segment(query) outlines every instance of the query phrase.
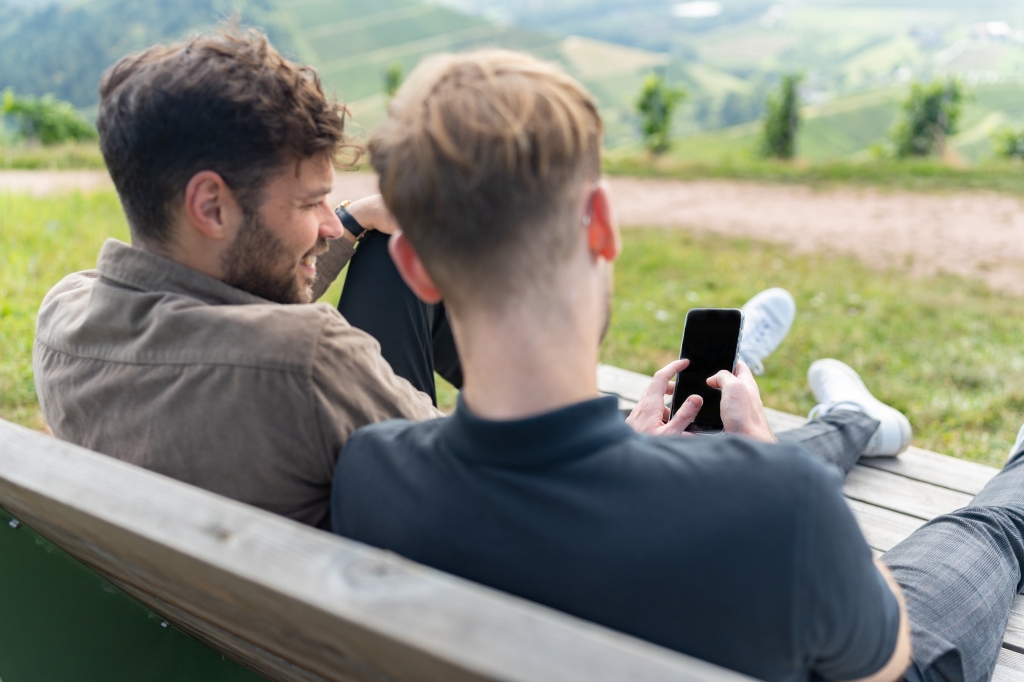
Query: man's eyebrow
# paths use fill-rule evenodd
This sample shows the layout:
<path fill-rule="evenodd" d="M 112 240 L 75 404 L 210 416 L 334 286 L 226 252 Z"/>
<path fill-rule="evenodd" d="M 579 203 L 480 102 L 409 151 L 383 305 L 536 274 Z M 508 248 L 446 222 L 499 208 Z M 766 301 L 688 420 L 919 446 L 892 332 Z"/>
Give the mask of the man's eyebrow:
<path fill-rule="evenodd" d="M 323 196 L 330 193 L 333 189 L 332 185 L 327 185 L 320 188 L 311 191 L 305 194 L 300 197 L 302 200 L 311 199 Z"/>

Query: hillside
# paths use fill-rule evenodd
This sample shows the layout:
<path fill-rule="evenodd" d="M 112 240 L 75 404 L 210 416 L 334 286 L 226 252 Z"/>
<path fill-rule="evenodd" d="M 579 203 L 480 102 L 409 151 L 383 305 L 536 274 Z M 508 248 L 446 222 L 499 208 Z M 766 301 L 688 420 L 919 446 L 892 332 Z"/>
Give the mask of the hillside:
<path fill-rule="evenodd" d="M 438 5 L 408 0 L 379 0 L 371 4 L 354 0 L 251 0 L 232 2 L 225 0 L 93 0 L 67 5 L 0 1 L 0 90 L 9 86 L 19 93 L 41 95 L 49 92 L 86 110 L 96 105 L 96 87 L 103 70 L 121 56 L 156 42 L 172 40 L 210 27 L 240 7 L 244 23 L 263 27 L 277 47 L 318 68 L 326 88 L 351 105 L 358 124 L 371 129 L 384 114 L 383 77 L 389 67 L 397 64 L 407 73 L 426 55 L 444 51 L 459 51 L 490 46 L 521 50 L 561 63 L 594 90 L 608 125 L 608 141 L 615 145 L 636 138 L 636 124 L 631 105 L 644 75 L 652 68 L 673 68 L 693 91 L 700 91 L 702 81 L 715 81 L 706 68 L 693 75 L 666 55 L 589 39 L 559 37 L 555 33 L 509 26 Z"/>

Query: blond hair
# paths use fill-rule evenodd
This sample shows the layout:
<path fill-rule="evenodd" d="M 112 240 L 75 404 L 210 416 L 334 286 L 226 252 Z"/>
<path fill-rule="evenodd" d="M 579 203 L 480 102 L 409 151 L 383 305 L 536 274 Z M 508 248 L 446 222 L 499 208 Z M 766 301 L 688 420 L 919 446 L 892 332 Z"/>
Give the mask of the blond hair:
<path fill-rule="evenodd" d="M 371 137 L 369 147 L 386 203 L 447 299 L 484 296 L 493 302 L 528 284 L 542 285 L 553 267 L 566 258 L 581 237 L 575 201 L 587 183 L 599 179 L 602 126 L 595 102 L 582 85 L 554 65 L 512 51 L 488 50 L 457 55 L 442 55 L 428 59 L 411 74 L 391 104 L 388 118 Z"/>

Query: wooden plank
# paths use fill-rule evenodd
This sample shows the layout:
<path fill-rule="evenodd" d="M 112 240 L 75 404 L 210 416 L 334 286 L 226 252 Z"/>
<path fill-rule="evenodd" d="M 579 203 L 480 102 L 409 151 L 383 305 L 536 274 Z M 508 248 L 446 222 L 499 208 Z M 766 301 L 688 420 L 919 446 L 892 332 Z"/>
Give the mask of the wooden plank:
<path fill-rule="evenodd" d="M 852 499 L 847 501 L 870 547 L 884 553 L 906 538 L 926 522 L 920 519 Z"/>
<path fill-rule="evenodd" d="M 998 473 L 999 469 L 955 458 L 911 446 L 897 458 L 861 458 L 860 465 L 885 471 L 971 495 L 976 495 Z"/>
<path fill-rule="evenodd" d="M 1004 638 L 1004 644 L 1020 652 L 1024 653 L 1024 596 L 1017 595 L 1011 610 L 1007 629 Z"/>
<path fill-rule="evenodd" d="M 732 682 L 750 679 L 714 666 L 312 528 L 25 429 L 0 420 L 0 505 L 62 548 L 115 581 L 181 627 L 199 634 L 234 658 L 279 680 L 474 680 L 543 681 L 608 680 Z"/>
<path fill-rule="evenodd" d="M 798 428 L 807 423 L 807 419 L 804 417 L 787 413 L 769 408 L 765 408 L 766 415 L 770 426 L 773 432 L 777 434 Z"/>
<path fill-rule="evenodd" d="M 600 363 L 597 368 L 597 381 L 599 390 L 605 393 L 613 394 L 632 402 L 637 402 L 651 381 L 651 376 Z"/>
<path fill-rule="evenodd" d="M 1024 678 L 1024 654 L 1004 648 L 1001 648 L 991 682 L 1021 682 Z"/>
<path fill-rule="evenodd" d="M 857 465 L 848 474 L 843 487 L 843 492 L 848 498 L 925 520 L 929 520 L 937 516 L 966 506 L 973 499 L 971 495 L 939 487 L 886 472 Z"/>

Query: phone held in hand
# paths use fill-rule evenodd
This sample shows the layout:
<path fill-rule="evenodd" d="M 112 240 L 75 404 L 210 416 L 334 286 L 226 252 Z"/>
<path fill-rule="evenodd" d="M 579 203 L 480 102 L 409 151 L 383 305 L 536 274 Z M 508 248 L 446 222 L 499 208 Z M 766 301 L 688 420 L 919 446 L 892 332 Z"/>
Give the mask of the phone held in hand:
<path fill-rule="evenodd" d="M 724 427 L 721 417 L 721 391 L 707 386 L 707 379 L 723 370 L 734 372 L 743 328 L 743 312 L 738 309 L 703 308 L 689 310 L 685 320 L 680 353 L 680 358 L 687 358 L 690 362 L 686 369 L 677 374 L 670 415 L 674 416 L 687 397 L 696 393 L 703 398 L 703 405 L 695 419 L 685 430 L 693 433 L 710 434 L 722 433 Z"/>

